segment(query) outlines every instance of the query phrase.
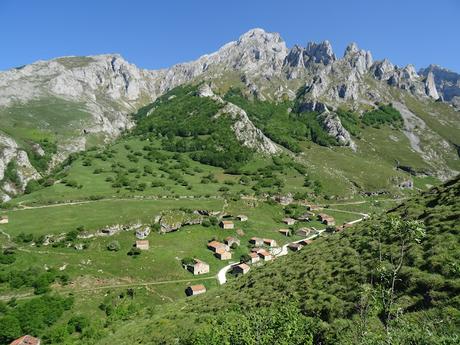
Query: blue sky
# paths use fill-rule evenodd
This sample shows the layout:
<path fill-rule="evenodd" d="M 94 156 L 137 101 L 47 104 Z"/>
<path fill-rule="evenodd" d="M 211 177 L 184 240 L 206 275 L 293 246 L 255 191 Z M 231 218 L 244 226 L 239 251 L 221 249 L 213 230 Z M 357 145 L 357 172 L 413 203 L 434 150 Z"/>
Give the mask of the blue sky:
<path fill-rule="evenodd" d="M 394 63 L 401 65 L 412 63 L 418 69 L 433 62 L 460 72 L 460 1 L 454 0 L 379 0 L 326 0 L 304 1 L 284 0 L 280 1 L 262 0 L 181 0 L 156 1 L 138 0 L 0 0 L 0 71 L 43 59 L 67 55 L 87 55 L 118 52 L 131 62 L 141 67 L 153 69 L 195 59 L 201 55 L 214 51 L 227 42 L 233 40 L 251 28 L 260 27 L 266 30 L 279 32 L 289 47 L 296 43 L 304 45 L 309 41 L 330 40 L 337 56 L 342 56 L 344 49 L 349 42 L 354 41 L 361 47 L 371 51 L 376 59 L 387 57 Z"/>

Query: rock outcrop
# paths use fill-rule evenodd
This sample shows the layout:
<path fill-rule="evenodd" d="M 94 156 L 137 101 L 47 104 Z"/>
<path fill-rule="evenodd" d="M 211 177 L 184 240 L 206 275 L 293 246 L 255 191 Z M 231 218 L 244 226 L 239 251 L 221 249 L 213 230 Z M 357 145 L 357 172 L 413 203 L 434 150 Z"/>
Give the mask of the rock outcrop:
<path fill-rule="evenodd" d="M 419 70 L 420 75 L 426 77 L 428 83 L 431 74 L 437 91 L 439 97 L 443 100 L 452 103 L 455 107 L 455 105 L 460 109 L 460 74 L 454 72 L 436 65 L 430 65 L 426 68 Z M 429 87 L 433 90 L 432 86 Z"/>
<path fill-rule="evenodd" d="M 2 182 L 0 190 L 0 201 L 8 201 L 12 196 L 24 191 L 27 184 L 30 180 L 39 178 L 40 174 L 36 170 L 31 164 L 25 151 L 21 149 L 13 139 L 0 133 L 0 182 Z M 14 163 L 14 171 L 12 171 L 16 178 L 12 181 L 6 178 L 5 174 L 8 166 L 10 163 Z"/>
<path fill-rule="evenodd" d="M 340 119 L 336 113 L 326 111 L 318 115 L 320 121 L 322 125 L 325 130 L 331 137 L 335 138 L 340 145 L 346 146 L 350 146 L 354 150 L 356 150 L 356 145 L 352 139 L 350 134 L 343 126 Z"/>
<path fill-rule="evenodd" d="M 264 154 L 276 154 L 280 150 L 277 145 L 264 135 L 262 131 L 255 126 L 249 118 L 247 114 L 244 110 L 232 103 L 225 101 L 220 97 L 214 94 L 214 93 L 209 85 L 205 84 L 200 87 L 199 94 L 202 97 L 208 97 L 223 105 L 223 106 L 215 116 L 215 117 L 224 116 L 228 116 L 234 121 L 232 128 L 237 138 L 241 143 L 242 145 Z"/>

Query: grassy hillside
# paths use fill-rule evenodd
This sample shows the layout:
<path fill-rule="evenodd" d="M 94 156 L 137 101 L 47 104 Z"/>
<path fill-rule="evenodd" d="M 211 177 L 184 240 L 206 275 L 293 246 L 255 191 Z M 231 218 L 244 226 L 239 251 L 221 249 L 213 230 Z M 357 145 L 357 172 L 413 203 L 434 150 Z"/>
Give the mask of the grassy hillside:
<path fill-rule="evenodd" d="M 433 189 L 388 212 L 385 216 L 367 221 L 361 225 L 316 241 L 298 253 L 282 258 L 262 268 L 253 268 L 249 274 L 233 280 L 225 287 L 168 308 L 150 317 L 129 322 L 98 344 L 122 344 L 131 339 L 143 344 L 174 344 L 179 337 L 181 344 L 334 344 L 457 344 L 460 336 L 460 308 L 458 297 L 460 290 L 460 271 L 458 266 L 460 249 L 458 238 L 460 231 L 460 178 Z M 403 265 L 398 270 L 400 259 Z M 393 272 L 395 276 L 393 290 Z"/>
<path fill-rule="evenodd" d="M 9 216 L 9 223 L 0 225 L 0 345 L 25 332 L 41 336 L 46 344 L 123 344 L 135 341 L 148 344 L 327 344 L 359 342 L 365 335 L 367 343 L 380 343 L 394 336 L 394 343 L 435 343 L 435 338 L 448 345 L 456 338 L 458 326 L 452 320 L 457 316 L 458 272 L 458 180 L 445 187 L 426 193 L 391 212 L 405 220 L 417 220 L 424 223 L 426 235 L 407 246 L 402 269 L 398 271 L 391 307 L 387 304 L 388 278 L 384 273 L 392 268 L 390 257 L 398 258 L 400 237 L 388 235 L 387 230 L 395 231 L 385 218 L 377 218 L 339 234 L 327 232 L 301 251 L 251 269 L 249 276 L 235 277 L 228 275 L 229 283 L 219 288 L 216 275 L 220 269 L 250 252 L 249 239 L 254 236 L 274 239 L 281 245 L 300 239 L 295 233 L 302 225 L 324 230 L 325 226 L 315 219 L 292 226 L 293 236 L 287 237 L 279 233 L 283 217 L 303 214 L 307 209 L 299 205 L 283 206 L 273 200 L 275 196 L 292 194 L 296 202 L 303 199 L 324 205 L 324 210 L 340 224 L 361 218 L 365 212 L 376 216 L 405 198 L 439 182 L 431 176 L 414 176 L 396 167 L 398 163 L 419 172 L 430 168 L 419 154 L 410 149 L 409 141 L 400 128 L 401 118 L 392 107 L 385 105 L 360 117 L 351 110 L 340 109 L 338 115 L 357 143 L 357 152 L 327 140 L 315 113 L 296 113 L 288 100 L 280 103 L 248 99 L 232 88 L 224 97 L 244 109 L 253 123 L 284 150 L 279 156 L 265 156 L 242 147 L 231 128 L 233 119 L 213 116 L 222 106 L 210 99 L 198 97 L 196 85 L 174 89 L 136 114 L 137 127 L 114 142 L 72 155 L 52 173 L 39 181 L 29 182 L 25 194 L 2 205 L 1 215 Z M 208 217 L 200 224 L 183 226 L 179 231 L 162 234 L 154 219 L 165 212 L 174 220 L 202 209 L 224 212 L 231 216 L 246 214 L 250 221 L 236 223 L 235 230 L 219 229 L 217 217 Z M 206 246 L 208 240 L 221 240 L 230 235 L 240 238 L 241 246 L 232 249 L 233 259 L 220 262 Z M 196 256 L 210 264 L 210 273 L 195 277 L 182 267 L 181 260 Z M 140 253 L 133 249 L 136 223 L 150 228 L 150 249 Z M 206 296 L 184 301 L 184 287 L 199 283 L 208 287 Z M 58 134 L 45 131 L 47 135 L 34 137 L 29 133 L 24 134 L 24 142 L 38 140 L 51 152 Z M 119 225 L 128 229 L 110 236 L 99 236 L 101 229 Z M 402 190 L 397 185 L 408 179 L 414 180 L 415 190 Z M 412 327 L 416 321 L 428 325 L 427 331 Z M 379 196 L 365 196 L 364 192 L 380 192 Z M 21 317 L 24 310 L 30 310 L 30 317 Z M 415 223 L 401 223 L 405 230 Z M 379 261 L 378 247 L 385 252 Z M 53 306 L 49 314 L 45 307 L 47 303 Z M 14 168 L 7 171 L 14 179 Z M 73 127 L 62 123 L 62 129 Z"/>

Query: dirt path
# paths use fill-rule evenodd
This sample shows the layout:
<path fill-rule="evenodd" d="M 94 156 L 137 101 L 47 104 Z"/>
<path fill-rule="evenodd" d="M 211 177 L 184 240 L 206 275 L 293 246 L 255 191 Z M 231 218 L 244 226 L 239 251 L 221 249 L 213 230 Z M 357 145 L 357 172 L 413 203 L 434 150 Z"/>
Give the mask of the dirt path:
<path fill-rule="evenodd" d="M 119 198 L 115 197 L 109 198 L 104 198 L 96 200 L 89 200 L 75 201 L 44 205 L 32 206 L 23 205 L 19 203 L 19 206 L 6 211 L 14 212 L 17 211 L 38 209 L 69 206 L 101 202 L 110 201 L 150 201 L 173 200 L 186 200 L 184 199 L 193 200 L 225 199 L 218 196 L 210 198 L 183 195 L 172 198 L 145 197 L 135 196 L 128 198 Z"/>
<path fill-rule="evenodd" d="M 65 288 L 53 290 L 56 292 L 61 293 L 82 293 L 95 291 L 109 289 L 123 288 L 146 287 L 150 286 L 170 284 L 179 283 L 186 283 L 196 281 L 211 280 L 215 279 L 215 275 L 211 277 L 199 278 L 192 279 L 170 280 L 164 281 L 144 282 L 140 283 L 118 284 L 98 286 L 90 288 L 80 289 L 73 289 Z M 4 301 L 8 300 L 12 298 L 20 299 L 24 299 L 31 298 L 35 296 L 32 292 L 20 294 L 0 296 L 0 300 Z"/>
<path fill-rule="evenodd" d="M 0 234 L 5 235 L 3 236 L 7 237 L 7 238 L 10 243 L 11 239 L 11 235 L 7 233 L 3 230 L 0 228 Z"/>

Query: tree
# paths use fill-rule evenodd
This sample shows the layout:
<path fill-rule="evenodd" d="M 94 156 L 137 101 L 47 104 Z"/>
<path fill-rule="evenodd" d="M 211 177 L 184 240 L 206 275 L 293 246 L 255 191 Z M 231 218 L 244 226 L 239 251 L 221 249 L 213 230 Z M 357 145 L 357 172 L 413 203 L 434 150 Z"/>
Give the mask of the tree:
<path fill-rule="evenodd" d="M 50 291 L 50 287 L 49 286 L 50 282 L 46 274 L 42 274 L 34 281 L 33 285 L 34 289 L 34 293 L 37 294 L 37 295 L 46 293 Z"/>
<path fill-rule="evenodd" d="M 21 328 L 19 320 L 15 317 L 10 315 L 6 315 L 6 316 L 0 318 L 0 343 L 9 343 L 13 340 L 21 336 L 22 331 Z"/>
<path fill-rule="evenodd" d="M 141 254 L 141 250 L 140 249 L 136 247 L 132 247 L 128 253 L 126 254 L 129 256 L 136 257 L 140 255 Z"/>
<path fill-rule="evenodd" d="M 90 326 L 90 321 L 87 317 L 80 315 L 76 315 L 71 318 L 68 322 L 68 329 L 69 333 L 78 332 L 78 333 L 82 333 L 84 329 Z"/>
<path fill-rule="evenodd" d="M 182 264 L 182 265 L 186 267 L 194 264 L 194 259 L 190 257 L 186 257 L 181 260 Z"/>
<path fill-rule="evenodd" d="M 380 318 L 385 327 L 387 338 L 387 342 L 391 344 L 391 321 L 397 318 L 400 311 L 394 308 L 396 297 L 396 285 L 399 280 L 399 275 L 405 261 L 408 249 L 414 244 L 419 243 L 425 235 L 425 228 L 421 222 L 414 220 L 403 220 L 398 217 L 391 216 L 386 219 L 382 226 L 376 226 L 372 229 L 377 240 L 377 253 L 378 257 L 376 269 L 377 277 L 377 286 L 378 298 L 382 309 L 380 314 Z"/>
<path fill-rule="evenodd" d="M 247 254 L 243 254 L 242 256 L 241 254 L 240 261 L 242 263 L 247 263 L 251 261 L 251 257 Z"/>

